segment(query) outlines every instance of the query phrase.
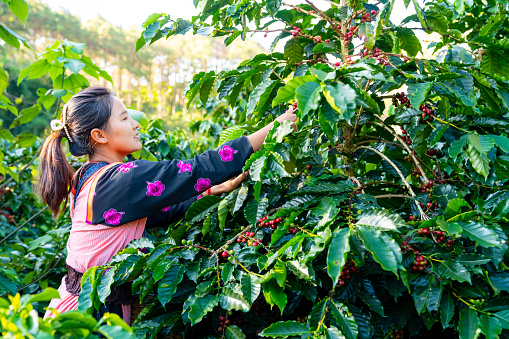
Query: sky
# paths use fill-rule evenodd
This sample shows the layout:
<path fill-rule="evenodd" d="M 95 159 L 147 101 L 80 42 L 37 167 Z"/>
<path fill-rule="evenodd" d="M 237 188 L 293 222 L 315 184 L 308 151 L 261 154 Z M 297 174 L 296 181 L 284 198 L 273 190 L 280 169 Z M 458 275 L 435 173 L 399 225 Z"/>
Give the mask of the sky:
<path fill-rule="evenodd" d="M 155 13 L 165 13 L 170 15 L 174 19 L 178 18 L 189 19 L 198 13 L 193 4 L 193 0 L 144 0 L 140 1 L 118 0 L 88 0 L 84 1 L 68 0 L 41 0 L 53 9 L 66 9 L 72 14 L 80 17 L 83 23 L 90 19 L 99 15 L 113 24 L 119 26 L 126 28 L 134 26 L 140 27 L 149 15 Z M 403 4 L 403 0 L 397 0 L 391 18 L 396 25 L 407 16 L 416 13 L 411 4 L 407 10 Z M 270 36 L 264 39 L 262 34 L 255 34 L 253 39 L 261 44 L 268 50 L 273 38 Z M 313 0 L 314 5 L 322 9 L 326 9 L 330 8 L 330 4 L 325 0 Z M 304 2 L 301 0 L 286 0 L 285 2 L 291 4 L 297 4 Z M 277 50 L 283 47 L 278 45 Z M 424 0 L 419 0 L 420 3 Z"/>

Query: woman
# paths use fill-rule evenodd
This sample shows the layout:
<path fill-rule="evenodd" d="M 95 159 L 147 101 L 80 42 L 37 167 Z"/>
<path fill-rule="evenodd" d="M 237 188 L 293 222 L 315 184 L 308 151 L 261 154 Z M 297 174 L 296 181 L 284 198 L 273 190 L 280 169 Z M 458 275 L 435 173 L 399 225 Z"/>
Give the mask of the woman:
<path fill-rule="evenodd" d="M 72 227 L 67 246 L 68 255 L 66 261 L 68 273 L 63 279 L 59 289 L 60 299 L 53 299 L 48 306 L 60 313 L 77 309 L 81 277 L 89 267 L 104 265 L 120 250 L 133 240 L 142 237 L 146 228 L 164 226 L 182 217 L 189 206 L 203 195 L 224 193 L 233 190 L 247 175 L 241 174 L 243 166 L 252 153 L 260 149 L 268 132 L 272 127 L 272 123 L 250 135 L 233 140 L 215 150 L 210 150 L 189 160 L 179 160 L 154 162 L 140 160 L 123 163 L 125 156 L 142 148 L 138 134 L 139 124 L 129 116 L 123 103 L 103 87 L 90 87 L 74 95 L 64 107 L 61 120 L 54 120 L 51 125 L 53 132 L 45 141 L 41 149 L 38 186 L 38 194 L 57 216 L 63 201 L 67 202 L 70 192 Z M 99 318 L 106 312 L 118 313 L 129 325 L 131 296 L 131 284 L 127 283 L 112 291 L 106 302 L 95 316 Z M 61 139 L 68 138 L 70 151 L 75 156 L 88 155 L 89 160 L 75 173 L 66 159 L 61 147 Z M 296 121 L 296 117 L 291 109 L 276 119 L 281 122 L 285 120 Z M 49 308 L 44 317 L 53 317 L 53 312 Z"/>

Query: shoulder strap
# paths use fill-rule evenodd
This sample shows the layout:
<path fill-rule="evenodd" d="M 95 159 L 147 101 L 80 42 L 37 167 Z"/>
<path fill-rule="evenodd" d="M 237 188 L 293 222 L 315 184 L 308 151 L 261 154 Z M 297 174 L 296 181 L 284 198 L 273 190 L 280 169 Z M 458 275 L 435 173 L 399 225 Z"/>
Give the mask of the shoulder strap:
<path fill-rule="evenodd" d="M 88 195 L 87 206 L 86 221 L 88 224 L 92 224 L 93 208 L 93 198 L 95 193 L 95 189 L 98 181 L 101 175 L 102 174 L 108 169 L 118 164 L 120 164 L 120 162 L 114 162 L 116 163 L 111 163 L 103 167 L 96 172 L 91 179 L 92 181 L 90 190 Z"/>
<path fill-rule="evenodd" d="M 76 177 L 78 178 L 77 185 L 71 184 L 71 191 L 74 195 L 73 203 L 71 207 L 71 215 L 72 215 L 74 208 L 76 204 L 77 198 L 83 187 L 85 187 L 90 181 L 96 171 L 105 166 L 109 164 L 105 162 L 100 162 L 98 163 L 90 163 L 90 166 L 87 166 L 88 168 L 83 167 L 78 170 Z M 73 178 L 73 182 L 74 180 L 76 178 Z M 87 164 L 83 165 L 86 166 Z"/>

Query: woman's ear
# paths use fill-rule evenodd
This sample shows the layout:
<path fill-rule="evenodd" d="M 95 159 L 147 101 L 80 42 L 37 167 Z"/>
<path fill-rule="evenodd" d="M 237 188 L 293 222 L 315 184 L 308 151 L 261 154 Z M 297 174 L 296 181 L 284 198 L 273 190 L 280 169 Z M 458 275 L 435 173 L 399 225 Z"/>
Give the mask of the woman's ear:
<path fill-rule="evenodd" d="M 103 144 L 107 143 L 108 140 L 107 137 L 103 131 L 99 129 L 96 128 L 91 131 L 91 140 L 92 144 Z"/>

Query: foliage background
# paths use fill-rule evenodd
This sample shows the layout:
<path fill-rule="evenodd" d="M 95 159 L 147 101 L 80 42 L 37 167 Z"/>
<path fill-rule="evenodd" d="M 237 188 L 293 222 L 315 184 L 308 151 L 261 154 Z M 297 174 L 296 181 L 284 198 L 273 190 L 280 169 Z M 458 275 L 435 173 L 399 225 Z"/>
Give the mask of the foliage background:
<path fill-rule="evenodd" d="M 158 334 L 236 338 L 267 337 L 368 338 L 391 337 L 506 337 L 509 327 L 507 253 L 507 179 L 509 71 L 507 56 L 507 4 L 496 1 L 429 1 L 422 6 L 416 1 L 404 2 L 417 12 L 396 25 L 391 21 L 396 2 L 338 2 L 323 10 L 306 0 L 296 7 L 277 1 L 194 1 L 202 13 L 189 21 L 154 12 L 143 24 L 144 30 L 135 43 L 137 54 L 184 33 L 220 37 L 226 45 L 254 33 L 279 32 L 274 43 L 284 43 L 284 52 L 260 53 L 232 69 L 195 69 L 185 94 L 189 108 L 194 103 L 205 110 L 208 119 L 191 125 L 191 130 L 202 130 L 209 139 L 192 140 L 180 131 L 167 133 L 163 121 L 137 115 L 143 128 L 144 150 L 132 156 L 153 160 L 191 157 L 202 150 L 252 131 L 275 119 L 290 103 L 298 106 L 298 133 L 287 124 L 275 124 L 263 147 L 246 162 L 252 177 L 238 189 L 222 197 L 206 196 L 190 207 L 184 219 L 130 245 L 107 266 L 91 269 L 84 275 L 79 311 L 71 314 L 80 323 L 73 335 L 114 329 L 131 332 L 116 320 L 104 319 L 97 323 L 87 315 L 105 299 L 111 287 L 133 279 L 133 290 L 146 306 L 131 329 L 137 337 L 154 337 Z M 86 56 L 83 44 L 57 40 L 17 77 L 48 80 L 47 90 L 38 90 L 38 103 L 20 112 L 7 96 L 1 97 L 4 108 L 17 117 L 2 133 L 7 152 L 2 153 L 6 209 L 3 216 L 12 231 L 18 209 L 29 215 L 40 209 L 30 193 L 31 167 L 39 140 L 29 133 L 13 134 L 11 130 L 32 120 L 44 109 L 58 115 L 58 107 L 78 89 L 91 83 L 82 73 L 101 82 L 115 80 Z M 5 268 L 1 268 L 0 281 L 10 294 L 23 287 L 19 276 L 28 270 L 29 254 L 39 251 L 47 268 L 57 259 L 54 243 L 61 244 L 70 220 L 58 219 L 58 227 L 41 226 L 28 236 L 17 229 L 5 240 Z M 18 312 L 23 320 L 43 306 L 28 297 L 9 311 L 9 302 L 2 300 L 4 316 L 18 332 L 42 330 L 55 335 L 69 332 L 57 319 L 40 327 L 15 325 Z M 423 45 L 413 31 L 433 32 L 432 57 L 422 56 Z M 23 19 L 24 1 L 10 0 L 8 9 Z M 3 40 L 13 45 L 27 42 L 11 36 Z M 27 195 L 14 194 L 13 186 L 26 187 Z M 138 248 L 151 248 L 150 254 L 142 254 Z M 18 169 L 13 162 L 28 164 Z M 275 21 L 285 27 L 273 29 Z M 54 292 L 48 287 L 46 298 Z"/>

